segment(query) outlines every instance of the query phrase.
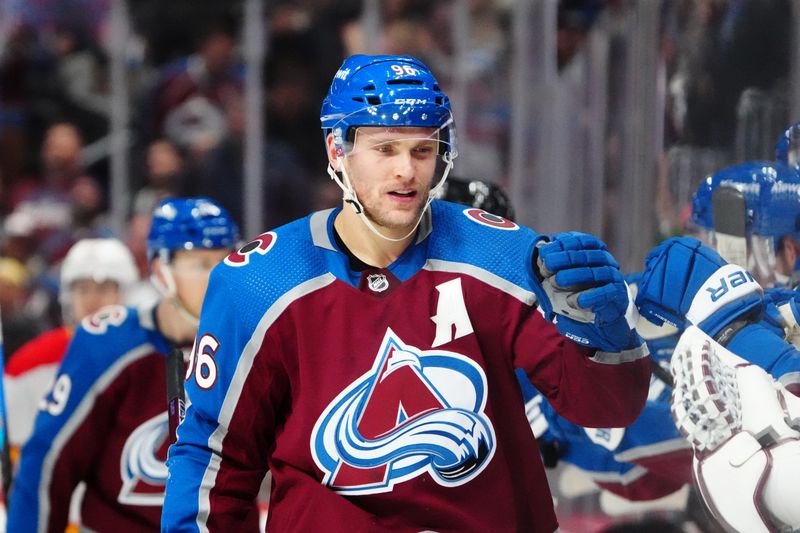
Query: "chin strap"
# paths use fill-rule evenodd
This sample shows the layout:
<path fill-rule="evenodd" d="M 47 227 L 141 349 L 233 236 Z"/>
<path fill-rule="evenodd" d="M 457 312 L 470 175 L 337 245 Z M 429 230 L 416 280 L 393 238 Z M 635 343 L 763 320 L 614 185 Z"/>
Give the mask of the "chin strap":
<path fill-rule="evenodd" d="M 405 236 L 398 238 L 389 237 L 381 233 L 367 217 L 362 204 L 358 199 L 356 194 L 352 186 L 346 170 L 343 165 L 341 172 L 342 180 L 329 162 L 327 171 L 332 180 L 342 189 L 344 202 L 350 205 L 358 216 L 370 231 L 382 239 L 392 242 L 399 242 L 403 241 L 412 235 L 416 231 L 433 199 L 437 198 L 453 166 L 453 160 L 449 153 L 445 153 L 442 157 L 446 164 L 441 180 L 429 191 L 425 206 L 421 211 L 420 215 L 413 227 Z"/>
<path fill-rule="evenodd" d="M 166 283 L 164 283 L 154 274 L 150 274 L 150 280 L 157 290 L 178 312 L 185 321 L 195 328 L 199 326 L 199 318 L 190 313 L 178 297 L 176 291 L 176 286 L 173 274 L 170 267 L 163 256 L 161 258 L 161 270 Z"/>

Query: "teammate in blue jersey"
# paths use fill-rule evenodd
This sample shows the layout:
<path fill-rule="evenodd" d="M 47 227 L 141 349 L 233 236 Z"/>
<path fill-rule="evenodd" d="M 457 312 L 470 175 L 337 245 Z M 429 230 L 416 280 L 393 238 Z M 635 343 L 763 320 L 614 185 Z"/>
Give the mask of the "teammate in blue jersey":
<path fill-rule="evenodd" d="M 67 524 L 69 500 L 77 484 L 82 481 L 87 485 L 80 512 L 81 527 L 91 531 L 153 531 L 159 528 L 166 476 L 167 420 L 165 386 L 165 355 L 172 347 L 191 347 L 211 267 L 224 258 L 238 242 L 238 229 L 224 210 L 210 200 L 201 199 L 165 199 L 154 212 L 148 243 L 153 279 L 162 292 L 162 299 L 152 308 L 105 307 L 82 322 L 70 344 L 50 392 L 41 402 L 33 433 L 22 450 L 19 470 L 12 486 L 8 520 L 8 531 L 63 532 Z"/>
<path fill-rule="evenodd" d="M 675 422 L 694 447 L 693 472 L 700 492 L 714 515 L 732 530 L 750 531 L 795 530 L 800 524 L 800 515 L 796 510 L 797 476 L 800 471 L 800 404 L 795 395 L 800 391 L 800 352 L 787 341 L 797 334 L 796 292 L 790 289 L 768 288 L 765 299 L 751 272 L 739 266 L 726 263 L 719 255 L 693 239 L 680 238 L 667 241 L 650 252 L 636 301 L 643 316 L 657 322 L 670 323 L 682 330 L 689 328 L 682 336 L 671 365 L 676 384 L 671 401 Z M 697 191 L 693 208 L 695 221 L 709 232 L 705 241 L 714 244 L 721 240 L 713 216 L 726 214 L 726 207 L 713 209 L 714 192 L 721 186 L 740 191 L 744 202 L 744 234 L 729 235 L 742 249 L 729 248 L 768 284 L 786 282 L 793 271 L 794 261 L 786 259 L 796 238 L 796 221 L 800 215 L 800 179 L 780 163 L 750 163 L 726 169 L 710 177 Z"/>
<path fill-rule="evenodd" d="M 725 168 L 706 178 L 699 186 L 692 200 L 692 221 L 700 230 L 699 239 L 717 251 L 728 261 L 745 267 L 754 274 L 763 287 L 793 287 L 796 283 L 797 260 L 800 255 L 800 231 L 796 222 L 800 216 L 800 175 L 793 169 L 780 162 L 753 161 Z M 739 231 L 743 230 L 744 235 L 729 235 L 730 229 L 720 231 L 715 220 L 714 198 L 721 190 L 733 191 L 740 196 L 744 205 L 733 204 L 720 206 L 723 218 L 743 218 Z M 737 215 L 731 213 L 725 214 L 728 208 L 744 210 Z"/>
<path fill-rule="evenodd" d="M 798 391 L 798 352 L 780 339 L 797 330 L 795 292 L 771 287 L 766 293 L 770 297 L 762 302 L 759 288 L 730 265 L 726 268 L 731 291 L 725 297 L 723 283 L 713 287 L 727 305 L 712 309 L 701 309 L 700 298 L 691 311 L 692 297 L 709 293 L 699 285 L 726 265 L 723 258 L 689 239 L 669 242 L 651 252 L 647 271 L 629 282 L 636 292 L 644 282 L 644 293 L 638 301 L 646 307 L 637 327 L 648 343 L 652 357 L 662 368 L 655 368 L 647 403 L 640 418 L 627 428 L 594 429 L 581 427 L 559 417 L 526 380 L 522 380 L 531 424 L 545 451 L 556 450 L 555 457 L 580 467 L 599 486 L 631 501 L 650 501 L 678 490 L 691 481 L 691 445 L 677 429 L 670 414 L 671 394 L 670 377 L 658 378 L 664 368 L 669 369 L 671 355 L 687 319 L 672 319 L 657 327 L 645 318 L 672 316 L 651 307 L 653 299 L 670 298 L 685 305 L 680 315 L 687 315 L 724 341 L 736 352 L 766 369 L 788 389 Z M 792 270 L 791 243 L 796 239 L 795 222 L 800 215 L 797 176 L 783 165 L 766 162 L 752 162 L 722 170 L 709 177 L 700 187 L 694 199 L 693 219 L 703 229 L 705 242 L 715 245 L 719 237 L 713 224 L 712 194 L 720 186 L 738 186 L 744 193 L 747 223 L 740 254 L 766 280 L 787 280 Z M 728 299 L 736 290 L 745 291 L 737 298 Z"/>
<path fill-rule="evenodd" d="M 632 302 L 615 260 L 597 238 L 574 233 L 544 236 L 480 209 L 432 199 L 442 187 L 456 157 L 454 124 L 449 101 L 426 65 L 408 56 L 354 56 L 347 59 L 336 73 L 321 111 L 330 175 L 343 190 L 343 206 L 314 214 L 262 235 L 227 258 L 212 274 L 188 375 L 187 391 L 192 402 L 169 454 L 169 476 L 162 523 L 162 531 L 238 531 L 268 468 L 272 477 L 268 531 L 553 531 L 558 527 L 546 478 L 524 411 L 513 368 L 521 367 L 561 414 L 584 425 L 623 426 L 635 419 L 645 400 L 650 369 L 646 349 L 636 333 Z"/>

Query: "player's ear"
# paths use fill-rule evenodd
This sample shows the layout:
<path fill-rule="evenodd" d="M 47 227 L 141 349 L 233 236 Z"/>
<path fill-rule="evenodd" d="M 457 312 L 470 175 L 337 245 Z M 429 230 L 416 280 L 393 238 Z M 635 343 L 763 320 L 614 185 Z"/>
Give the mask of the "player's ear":
<path fill-rule="evenodd" d="M 326 145 L 329 162 L 332 168 L 337 171 L 341 171 L 341 159 L 338 154 L 334 141 L 333 135 L 330 131 L 326 137 Z"/>
<path fill-rule="evenodd" d="M 790 267 L 794 267 L 800 255 L 800 243 L 793 237 L 789 236 L 787 240 L 787 246 L 786 246 L 789 257 Z"/>

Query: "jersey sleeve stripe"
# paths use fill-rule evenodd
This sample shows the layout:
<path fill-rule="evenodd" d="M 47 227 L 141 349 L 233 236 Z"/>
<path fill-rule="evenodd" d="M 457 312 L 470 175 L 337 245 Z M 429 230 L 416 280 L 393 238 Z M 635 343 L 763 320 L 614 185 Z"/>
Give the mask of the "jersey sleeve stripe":
<path fill-rule="evenodd" d="M 627 485 L 635 481 L 646 474 L 647 474 L 648 470 L 641 466 L 636 466 L 624 473 L 614 472 L 606 472 L 588 471 L 588 474 L 596 481 L 607 483 L 615 483 L 623 485 Z"/>
<path fill-rule="evenodd" d="M 207 521 L 210 513 L 210 497 L 221 465 L 223 441 L 233 416 L 246 380 L 253 365 L 256 355 L 260 349 L 267 331 L 279 316 L 296 300 L 325 287 L 337 279 L 332 274 L 327 273 L 300 284 L 277 299 L 264 314 L 246 344 L 238 360 L 231 383 L 228 388 L 218 416 L 217 427 L 207 441 L 212 453 L 201 482 L 198 494 L 198 512 L 196 522 L 199 532 L 208 533 Z"/>
<path fill-rule="evenodd" d="M 332 212 L 334 211 L 334 208 L 316 212 L 311 215 L 309 223 L 313 244 L 324 249 L 333 251 L 336 249 L 331 242 L 328 232 L 328 221 Z"/>
<path fill-rule="evenodd" d="M 77 429 L 84 421 L 91 411 L 98 397 L 109 387 L 125 368 L 135 361 L 149 355 L 155 350 L 151 344 L 143 344 L 126 353 L 112 364 L 92 385 L 54 438 L 51 446 L 43 461 L 42 468 L 42 475 L 39 486 L 39 513 L 38 532 L 46 533 L 50 510 L 48 493 L 54 469 L 63 448 Z"/>
<path fill-rule="evenodd" d="M 598 351 L 589 359 L 596 363 L 613 365 L 632 362 L 643 358 L 649 356 L 649 350 L 646 344 L 642 344 L 642 345 L 628 350 L 624 350 L 620 352 L 608 352 Z"/>
<path fill-rule="evenodd" d="M 784 387 L 790 388 L 793 386 L 797 386 L 800 382 L 800 370 L 795 372 L 789 372 L 781 376 L 778 380 Z"/>
<path fill-rule="evenodd" d="M 644 458 L 656 456 L 682 450 L 691 449 L 691 444 L 683 437 L 672 439 L 654 444 L 635 447 L 624 451 L 615 455 L 615 459 L 620 462 L 632 462 Z"/>
<path fill-rule="evenodd" d="M 423 268 L 430 271 L 448 272 L 465 274 L 477 279 L 515 298 L 525 304 L 531 306 L 535 304 L 536 298 L 534 293 L 486 270 L 468 263 L 456 262 L 434 259 L 428 259 Z"/>

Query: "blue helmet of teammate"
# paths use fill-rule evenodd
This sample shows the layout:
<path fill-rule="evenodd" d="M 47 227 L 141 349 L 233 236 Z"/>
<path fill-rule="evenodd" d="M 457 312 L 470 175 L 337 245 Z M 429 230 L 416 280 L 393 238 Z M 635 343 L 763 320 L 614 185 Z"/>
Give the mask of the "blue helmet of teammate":
<path fill-rule="evenodd" d="M 777 258 L 785 236 L 800 238 L 800 179 L 795 171 L 781 163 L 773 162 L 749 162 L 724 169 L 706 178 L 701 184 L 694 196 L 692 206 L 692 220 L 705 231 L 701 238 L 705 243 L 715 249 L 729 261 L 739 264 L 751 271 L 765 287 L 787 283 L 789 272 L 782 272 Z M 745 239 L 723 237 L 724 232 L 717 231 L 713 215 L 713 192 L 721 187 L 731 187 L 741 192 L 744 199 L 744 219 Z"/>
<path fill-rule="evenodd" d="M 234 248 L 239 240 L 239 228 L 224 208 L 208 198 L 171 198 L 161 201 L 154 211 L 150 230 L 147 240 L 148 258 L 152 260 L 156 255 L 168 254 L 178 250 Z"/>
<path fill-rule="evenodd" d="M 778 238 L 787 234 L 800 235 L 800 180 L 797 174 L 782 163 L 755 161 L 729 167 L 707 177 L 700 185 L 692 200 L 692 219 L 700 227 L 709 230 L 714 230 L 712 203 L 713 192 L 720 186 L 730 186 L 742 192 L 745 200 L 746 212 L 746 231 L 749 236 L 753 234 L 767 237 Z"/>
<path fill-rule="evenodd" d="M 439 140 L 443 143 L 442 153 L 452 159 L 456 156 L 454 123 L 449 99 L 444 93 L 428 67 L 420 61 L 410 56 L 386 55 L 353 55 L 345 60 L 335 75 L 321 109 L 321 125 L 325 134 L 332 131 L 337 149 L 344 153 L 346 143 L 352 144 L 355 127 L 364 126 L 407 127 L 432 127 L 440 130 Z"/>
<path fill-rule="evenodd" d="M 796 123 L 787 128 L 779 138 L 775 146 L 775 157 L 777 161 L 796 170 L 800 170 L 800 123 Z"/>

